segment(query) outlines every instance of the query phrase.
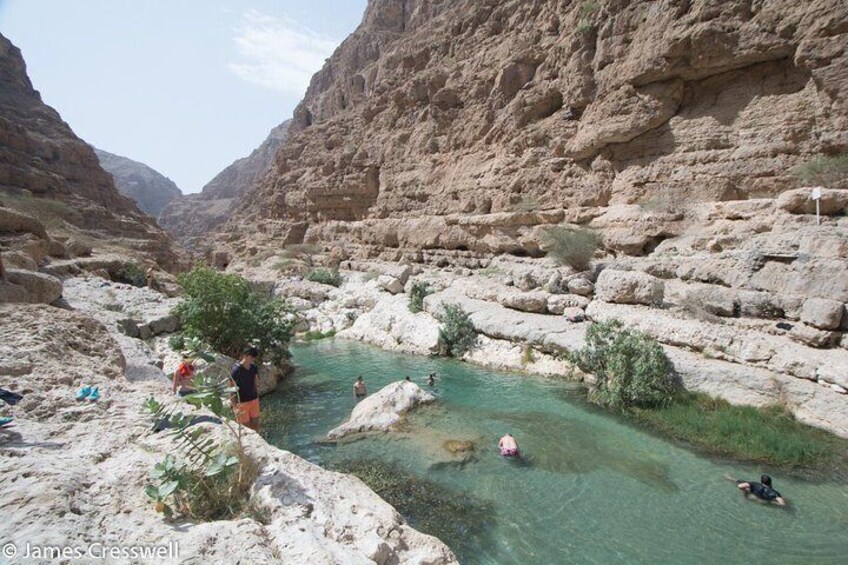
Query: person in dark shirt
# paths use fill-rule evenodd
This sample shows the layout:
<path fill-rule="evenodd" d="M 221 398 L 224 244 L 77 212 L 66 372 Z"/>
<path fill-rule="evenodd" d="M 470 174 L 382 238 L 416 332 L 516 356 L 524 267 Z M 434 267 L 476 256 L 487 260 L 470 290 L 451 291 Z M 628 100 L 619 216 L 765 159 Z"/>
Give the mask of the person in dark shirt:
<path fill-rule="evenodd" d="M 231 371 L 231 379 L 238 390 L 238 397 L 234 399 L 234 409 L 236 414 L 237 422 L 246 426 L 258 432 L 260 412 L 257 388 L 258 369 L 255 362 L 260 352 L 254 347 L 248 347 L 244 349 L 241 361 L 235 364 Z"/>
<path fill-rule="evenodd" d="M 760 482 L 746 481 L 737 481 L 737 487 L 743 491 L 746 495 L 753 495 L 757 499 L 766 502 L 773 502 L 781 506 L 786 505 L 786 501 L 782 497 L 779 492 L 773 489 L 771 485 L 772 484 L 771 477 L 766 474 L 762 474 Z"/>

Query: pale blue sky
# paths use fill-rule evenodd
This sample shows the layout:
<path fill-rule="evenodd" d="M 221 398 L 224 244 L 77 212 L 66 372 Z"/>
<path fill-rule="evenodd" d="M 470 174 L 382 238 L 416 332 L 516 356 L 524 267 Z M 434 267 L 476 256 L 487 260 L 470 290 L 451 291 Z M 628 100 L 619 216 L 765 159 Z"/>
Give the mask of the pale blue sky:
<path fill-rule="evenodd" d="M 184 192 L 195 192 L 232 161 L 248 154 L 265 139 L 270 129 L 291 116 L 311 77 L 336 46 L 360 23 L 367 0 L 15 0 L 0 0 L 0 31 L 22 50 L 31 80 L 46 103 L 54 107 L 81 138 L 98 147 L 145 163 L 174 180 Z"/>

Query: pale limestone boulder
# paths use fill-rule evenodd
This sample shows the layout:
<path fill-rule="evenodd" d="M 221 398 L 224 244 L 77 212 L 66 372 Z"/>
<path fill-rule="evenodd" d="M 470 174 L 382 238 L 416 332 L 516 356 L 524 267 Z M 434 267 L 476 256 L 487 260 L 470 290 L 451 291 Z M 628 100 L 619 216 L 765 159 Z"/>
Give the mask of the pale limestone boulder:
<path fill-rule="evenodd" d="M 591 301 L 586 297 L 574 294 L 556 294 L 549 297 L 547 303 L 547 310 L 553 314 L 562 315 L 566 309 L 572 308 L 585 309 Z"/>
<path fill-rule="evenodd" d="M 452 286 L 442 291 L 425 297 L 425 311 L 439 313 L 445 304 L 456 304 L 468 313 L 477 332 L 491 338 L 542 346 L 549 351 L 560 351 L 572 349 L 581 345 L 585 331 L 585 324 L 573 324 L 563 317 L 516 311 L 496 303 L 469 298 L 459 289 Z"/>
<path fill-rule="evenodd" d="M 583 296 L 590 296 L 594 291 L 594 285 L 588 280 L 582 277 L 577 277 L 569 280 L 567 286 L 570 293 Z"/>
<path fill-rule="evenodd" d="M 837 332 L 823 330 L 803 324 L 795 324 L 787 335 L 792 339 L 802 344 L 816 348 L 829 348 L 834 346 L 840 338 Z"/>
<path fill-rule="evenodd" d="M 407 295 L 388 295 L 384 292 L 371 310 L 359 315 L 351 326 L 336 334 L 339 338 L 356 340 L 374 344 L 388 350 L 417 354 L 428 355 L 437 351 L 439 324 L 435 318 L 426 312 L 413 313 L 409 311 Z"/>
<path fill-rule="evenodd" d="M 363 400 L 354 408 L 348 421 L 327 434 L 328 439 L 337 440 L 353 434 L 359 434 L 368 432 L 389 431 L 401 422 L 405 414 L 418 406 L 436 401 L 436 397 L 420 388 L 417 384 L 410 381 L 402 380 L 386 386 Z"/>
<path fill-rule="evenodd" d="M 394 277 L 387 275 L 382 275 L 377 278 L 377 283 L 385 290 L 393 294 L 399 294 L 404 292 L 404 287 L 400 280 Z"/>
<path fill-rule="evenodd" d="M 7 298 L 8 301 L 50 304 L 62 297 L 63 289 L 62 281 L 50 275 L 44 273 L 14 269 L 6 269 L 7 285 L 14 285 L 23 288 L 26 292 L 25 296 L 21 296 L 18 290 L 7 290 L 6 298 L 20 297 L 16 300 Z"/>
<path fill-rule="evenodd" d="M 28 254 L 22 251 L 9 251 L 2 254 L 2 259 L 7 269 L 15 269 L 33 271 L 37 270 L 38 266 L 34 259 Z"/>
<path fill-rule="evenodd" d="M 812 188 L 808 187 L 786 191 L 780 194 L 776 201 L 776 207 L 791 214 L 816 214 L 816 204 L 812 197 Z M 844 189 L 821 188 L 822 193 L 819 205 L 821 215 L 839 215 L 848 209 L 848 190 Z"/>
<path fill-rule="evenodd" d="M 314 302 L 312 303 L 322 302 L 327 299 L 329 295 L 334 289 L 334 287 L 312 281 L 287 278 L 276 282 L 273 292 L 274 296 L 283 298 L 296 297 Z"/>
<path fill-rule="evenodd" d="M 65 247 L 69 256 L 73 258 L 80 257 L 86 257 L 92 255 L 92 250 L 91 246 L 76 238 L 72 238 L 65 242 Z"/>
<path fill-rule="evenodd" d="M 502 305 L 513 310 L 543 314 L 547 312 L 547 307 L 548 299 L 552 296 L 548 293 L 543 291 L 528 291 L 524 292 L 514 291 L 506 291 L 499 293 L 497 301 Z"/>
<path fill-rule="evenodd" d="M 844 303 L 838 301 L 819 298 L 810 298 L 805 301 L 801 314 L 801 320 L 808 325 L 824 330 L 833 330 L 840 327 L 843 315 Z"/>
<path fill-rule="evenodd" d="M 661 280 L 642 272 L 634 271 L 621 271 L 606 269 L 599 275 L 596 285 L 596 291 L 597 297 L 604 301 L 614 303 L 656 305 L 661 304 L 663 300 L 664 286 Z"/>
<path fill-rule="evenodd" d="M 0 206 L 0 232 L 18 234 L 25 233 L 29 233 L 34 235 L 41 239 L 49 239 L 44 225 L 39 220 L 27 214 L 8 208 Z"/>

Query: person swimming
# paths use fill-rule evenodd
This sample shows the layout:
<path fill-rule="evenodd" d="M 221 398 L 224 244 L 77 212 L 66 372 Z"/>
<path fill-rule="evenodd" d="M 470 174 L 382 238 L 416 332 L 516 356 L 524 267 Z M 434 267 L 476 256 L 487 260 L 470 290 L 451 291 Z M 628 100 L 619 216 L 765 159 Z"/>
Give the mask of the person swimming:
<path fill-rule="evenodd" d="M 435 372 L 431 372 L 428 377 L 427 381 L 427 385 L 431 387 L 435 387 L 435 380 L 436 374 Z"/>
<path fill-rule="evenodd" d="M 503 457 L 520 457 L 520 452 L 516 440 L 511 434 L 508 433 L 499 440 L 498 446 L 500 453 Z"/>
<path fill-rule="evenodd" d="M 737 481 L 737 487 L 745 493 L 746 497 L 751 494 L 757 499 L 765 502 L 774 503 L 781 506 L 785 506 L 786 502 L 779 492 L 772 488 L 772 480 L 769 475 L 763 474 L 760 478 L 760 482 L 748 481 Z"/>

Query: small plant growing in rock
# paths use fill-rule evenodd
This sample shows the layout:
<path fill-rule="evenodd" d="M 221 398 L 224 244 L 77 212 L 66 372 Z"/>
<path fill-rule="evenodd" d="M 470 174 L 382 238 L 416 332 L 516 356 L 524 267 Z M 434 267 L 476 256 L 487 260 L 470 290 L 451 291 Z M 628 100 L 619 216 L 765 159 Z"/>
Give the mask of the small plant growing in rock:
<path fill-rule="evenodd" d="M 547 248 L 548 255 L 554 258 L 560 265 L 567 265 L 578 271 L 588 270 L 595 253 L 601 244 L 601 236 L 593 230 L 585 228 L 573 228 L 565 226 L 555 226 L 547 229 L 543 235 L 543 242 Z"/>
<path fill-rule="evenodd" d="M 579 12 L 580 19 L 579 17 L 577 28 L 578 32 L 585 34 L 591 33 L 596 28 L 589 20 L 590 16 L 599 9 L 599 3 L 592 1 L 583 3 Z"/>
<path fill-rule="evenodd" d="M 155 466 L 151 474 L 152 483 L 145 488 L 145 494 L 155 505 L 155 509 L 170 519 L 177 513 L 190 518 L 206 520 L 225 519 L 238 515 L 247 505 L 249 488 L 256 476 L 256 466 L 245 452 L 242 440 L 242 427 L 237 424 L 230 400 L 237 392 L 227 375 L 203 372 L 196 377 L 193 384 L 195 392 L 182 398 L 182 402 L 166 405 L 151 397 L 143 405 L 152 414 L 156 429 L 163 429 L 176 440 L 182 457 L 171 454 Z M 204 409 L 215 415 L 227 431 L 230 441 L 217 440 L 210 432 L 198 425 L 195 414 L 183 410 L 186 404 L 197 410 Z"/>
<path fill-rule="evenodd" d="M 115 281 L 138 287 L 142 287 L 146 286 L 146 274 L 144 269 L 136 263 L 126 263 L 115 273 L 114 277 Z"/>
<path fill-rule="evenodd" d="M 804 164 L 797 167 L 792 171 L 801 184 L 808 185 L 818 185 L 841 188 L 848 187 L 848 153 L 837 156 L 820 156 Z"/>
<path fill-rule="evenodd" d="M 209 345 L 213 350 L 237 358 L 246 344 L 252 344 L 262 352 L 263 358 L 277 365 L 282 365 L 290 356 L 288 348 L 297 317 L 284 300 L 267 298 L 252 288 L 249 282 L 238 275 L 221 273 L 205 265 L 200 265 L 178 279 L 184 290 L 184 299 L 172 312 L 181 320 L 183 337 L 196 339 Z"/>
<path fill-rule="evenodd" d="M 477 332 L 468 314 L 458 304 L 447 304 L 443 306 L 440 318 L 442 323 L 439 332 L 438 343 L 440 354 L 444 356 L 455 357 L 460 357 L 474 345 L 477 337 Z"/>
<path fill-rule="evenodd" d="M 343 280 L 338 270 L 330 270 L 322 268 L 318 268 L 309 272 L 306 277 L 307 280 L 337 287 L 341 286 Z"/>
<path fill-rule="evenodd" d="M 410 312 L 415 313 L 422 312 L 424 305 L 424 299 L 427 295 L 432 294 L 433 291 L 431 287 L 427 282 L 421 281 L 417 281 L 412 284 L 409 295 L 409 303 L 408 307 Z"/>
<path fill-rule="evenodd" d="M 521 359 L 521 364 L 524 366 L 535 362 L 535 358 L 534 351 L 531 345 L 525 344 L 522 350 Z"/>
<path fill-rule="evenodd" d="M 623 409 L 634 407 L 660 407 L 668 405 L 675 397 L 677 390 L 672 374 L 672 365 L 657 341 L 644 333 L 623 328 L 620 322 L 614 321 L 592 324 L 587 331 L 585 347 L 572 353 L 570 359 L 583 371 L 595 375 L 597 379 L 596 387 L 590 391 L 590 398 L 593 402 L 610 408 Z"/>

